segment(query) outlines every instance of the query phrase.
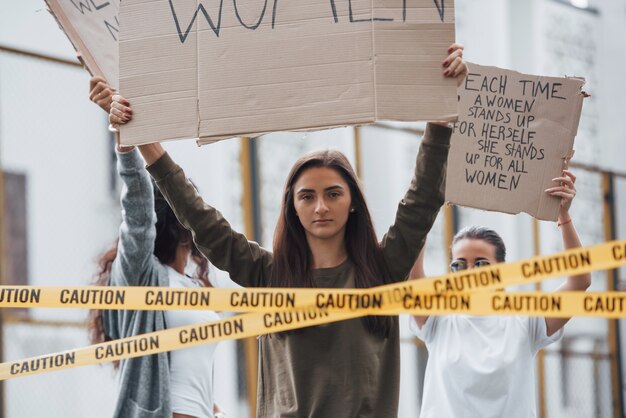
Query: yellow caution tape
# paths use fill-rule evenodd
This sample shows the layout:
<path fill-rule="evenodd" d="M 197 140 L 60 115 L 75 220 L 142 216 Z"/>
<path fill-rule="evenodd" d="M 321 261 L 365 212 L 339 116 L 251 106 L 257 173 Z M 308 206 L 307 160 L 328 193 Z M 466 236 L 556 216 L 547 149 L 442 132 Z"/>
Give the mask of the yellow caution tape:
<path fill-rule="evenodd" d="M 477 269 L 471 269 L 439 277 L 420 280 L 417 285 L 421 290 L 428 290 L 435 293 L 486 290 L 492 290 L 514 285 L 533 283 L 556 277 L 574 276 L 589 273 L 593 271 L 613 269 L 626 264 L 626 240 L 619 240 L 587 247 L 582 247 L 546 256 L 538 256 L 519 261 L 498 264 Z"/>
<path fill-rule="evenodd" d="M 365 289 L 174 289 L 131 287 L 105 287 L 57 288 L 8 286 L 0 287 L 0 307 L 61 307 L 119 309 L 204 309 L 253 312 L 218 321 L 170 329 L 68 351 L 0 364 L 0 380 L 81 366 L 125 359 L 215 342 L 289 330 L 371 315 L 393 315 L 403 313 L 419 315 L 463 314 L 472 315 L 520 315 L 554 317 L 588 316 L 610 318 L 626 317 L 626 293 L 618 292 L 588 293 L 584 292 L 528 293 L 486 291 L 517 284 L 530 283 L 558 276 L 570 276 L 617 267 L 626 263 L 626 241 L 617 241 L 589 247 L 572 250 L 552 255 L 465 271 L 438 277 Z"/>
<path fill-rule="evenodd" d="M 264 334 L 284 331 L 358 317 L 360 314 L 332 314 L 316 308 L 306 308 L 271 314 L 251 313 L 211 322 L 168 329 L 67 351 L 0 364 L 0 380 L 49 372 L 71 368 L 125 359 L 164 352 L 232 339 L 239 339 Z"/>
<path fill-rule="evenodd" d="M 576 316 L 611 318 L 619 318 L 626 317 L 626 292 L 555 292 L 551 293 L 541 292 L 503 292 L 490 292 L 406 295 L 401 306 L 390 307 L 384 310 L 384 314 L 441 315 L 458 314 L 475 315 L 512 315 L 539 316 L 549 318 L 568 318 Z M 381 315 L 370 309 L 363 310 L 371 315 Z M 363 312 L 362 309 L 355 312 Z"/>
<path fill-rule="evenodd" d="M 313 305 L 321 307 L 342 301 L 344 305 L 356 306 L 371 298 L 384 298 L 398 301 L 407 293 L 424 292 L 436 293 L 459 292 L 470 292 L 500 289 L 508 286 L 532 283 L 556 277 L 580 275 L 593 271 L 611 269 L 626 264 L 626 239 L 563 252 L 547 256 L 534 257 L 526 260 L 499 264 L 408 282 L 404 281 L 368 289 L 301 289 L 255 288 L 239 289 L 209 288 L 183 289 L 152 287 L 98 287 L 94 286 L 70 287 L 0 286 L 0 308 L 70 308 L 147 310 L 206 309 L 218 311 L 253 312 L 278 311 Z"/>
<path fill-rule="evenodd" d="M 217 321 L 169 329 L 67 351 L 0 364 L 0 380 L 131 358 L 216 342 L 290 330 L 360 317 L 367 314 L 384 315 L 407 313 L 415 315 L 465 314 L 470 315 L 520 315 L 554 317 L 586 316 L 612 318 L 626 317 L 626 292 L 603 292 L 599 293 L 571 292 L 544 293 L 540 292 L 479 292 L 475 293 L 423 294 L 405 295 L 401 304 L 380 309 L 375 305 L 364 308 L 356 308 L 350 312 L 340 312 L 340 307 L 319 308 L 315 307 L 299 308 L 286 311 L 244 314 Z"/>

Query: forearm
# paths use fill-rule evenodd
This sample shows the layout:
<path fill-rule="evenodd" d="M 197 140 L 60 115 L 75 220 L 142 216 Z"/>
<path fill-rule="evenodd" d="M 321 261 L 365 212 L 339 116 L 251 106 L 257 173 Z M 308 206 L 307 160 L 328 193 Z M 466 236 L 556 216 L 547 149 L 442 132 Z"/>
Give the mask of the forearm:
<path fill-rule="evenodd" d="M 560 199 L 560 207 L 558 217 L 558 226 L 561 230 L 564 249 L 568 250 L 581 247 L 581 242 L 574 226 L 573 220 L 569 213 L 569 209 L 576 194 L 575 183 L 576 177 L 573 173 L 565 169 L 560 177 L 552 179 L 558 185 L 545 190 L 549 195 Z M 591 275 L 588 273 L 575 276 L 571 276 L 556 290 L 561 291 L 585 291 L 591 284 Z M 550 336 L 557 332 L 568 322 L 570 318 L 545 318 L 547 329 L 547 335 Z"/>
<path fill-rule="evenodd" d="M 417 259 L 414 264 L 411 270 L 409 275 L 409 279 L 417 279 L 425 277 L 425 275 L 423 263 L 425 248 L 422 248 Z"/>
<path fill-rule="evenodd" d="M 267 277 L 271 264 L 271 254 L 254 242 L 249 242 L 245 236 L 232 229 L 229 223 L 217 209 L 205 203 L 194 186 L 186 177 L 184 171 L 165 153 L 147 168 L 156 181 L 162 193 L 184 227 L 192 231 L 194 241 L 199 249 L 213 265 L 220 269 L 228 272 L 233 280 L 243 286 L 266 286 Z"/>
<path fill-rule="evenodd" d="M 580 239 L 574 225 L 573 220 L 567 216 L 567 219 L 559 220 L 560 223 L 567 222 L 560 226 L 564 249 L 566 250 L 578 248 L 582 246 Z M 567 281 L 558 289 L 565 291 L 586 290 L 591 284 L 591 274 L 587 273 L 568 277 Z"/>
<path fill-rule="evenodd" d="M 153 164 L 161 158 L 165 153 L 164 149 L 160 143 L 141 145 L 138 147 L 147 165 L 149 166 Z"/>
<path fill-rule="evenodd" d="M 384 256 L 393 281 L 398 281 L 406 279 L 419 253 L 444 201 L 447 160 L 451 130 L 448 128 L 429 124 L 423 139 L 416 162 L 415 173 L 408 191 L 398 206 L 395 221 L 383 239 L 382 244 Z"/>
<path fill-rule="evenodd" d="M 118 255 L 115 262 L 115 270 L 119 273 L 119 277 L 112 276 L 112 280 L 121 280 L 120 284 L 131 285 L 142 284 L 143 277 L 152 256 L 156 234 L 155 226 L 156 218 L 154 211 L 154 198 L 152 185 L 149 177 L 143 166 L 143 161 L 136 150 L 124 153 L 117 151 L 118 165 L 118 171 L 123 183 L 121 199 L 122 219 L 119 232 Z"/>
<path fill-rule="evenodd" d="M 581 247 L 581 243 L 572 221 L 568 214 L 567 216 L 560 215 L 559 220 L 564 248 L 567 249 L 572 249 Z M 556 291 L 586 291 L 591 284 L 591 274 L 590 273 L 574 276 L 569 276 L 565 282 Z M 545 318 L 547 330 L 547 335 L 550 336 L 558 331 L 568 322 L 570 318 Z M 565 223 L 561 225 L 564 221 Z"/>
<path fill-rule="evenodd" d="M 134 227 L 146 229 L 151 227 L 151 221 L 153 221 L 154 207 L 154 200 L 151 181 L 143 166 L 143 161 L 136 151 L 132 150 L 125 152 L 117 149 L 117 169 L 123 184 L 121 199 L 122 215 L 122 221 Z"/>
<path fill-rule="evenodd" d="M 425 250 L 425 248 L 422 248 L 417 259 L 414 264 L 409 275 L 409 279 L 411 280 L 423 278 L 425 277 L 423 262 Z M 428 316 L 420 316 L 414 315 L 413 317 L 418 328 L 421 329 L 424 325 L 428 318 Z"/>
<path fill-rule="evenodd" d="M 558 217 L 558 222 L 557 224 L 561 230 L 561 232 L 564 249 L 568 250 L 569 249 L 578 248 L 582 246 L 582 244 L 575 228 L 573 220 L 567 211 L 564 213 L 560 213 Z"/>

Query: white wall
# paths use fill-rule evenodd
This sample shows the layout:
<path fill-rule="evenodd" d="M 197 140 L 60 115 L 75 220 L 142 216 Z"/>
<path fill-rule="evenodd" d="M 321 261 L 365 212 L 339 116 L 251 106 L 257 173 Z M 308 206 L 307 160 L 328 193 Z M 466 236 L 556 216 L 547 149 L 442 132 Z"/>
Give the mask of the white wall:
<path fill-rule="evenodd" d="M 106 115 L 88 100 L 88 73 L 83 69 L 0 51 L 0 162 L 3 170 L 27 174 L 28 261 L 30 285 L 86 285 L 92 280 L 97 255 L 110 245 L 117 234 L 120 216 L 119 195 L 110 189 L 112 139 L 107 129 Z M 74 369 L 45 375 L 9 380 L 6 385 L 7 417 L 41 416 L 52 417 L 111 417 L 117 392 L 114 374 L 109 365 Z M 230 141 L 200 149 L 192 142 L 167 145 L 172 154 L 187 170 L 207 199 L 221 209 L 237 229 L 241 229 L 239 165 L 239 141 Z M 46 9 L 43 1 L 30 0 L 11 3 L 0 16 L 0 45 L 67 59 L 75 60 L 74 50 Z M 14 360 L 87 345 L 86 330 L 80 327 L 54 327 L 23 325 L 6 325 L 3 340 L 6 360 Z M 243 416 L 244 410 L 238 400 L 235 343 L 222 343 L 217 350 L 216 373 L 219 377 L 216 392 L 220 405 L 233 416 Z M 86 312 L 82 310 L 60 310 L 32 309 L 30 313 L 35 320 L 83 322 Z M 37 403 L 27 400 L 37 393 Z M 225 280 L 222 273 L 217 280 Z"/>

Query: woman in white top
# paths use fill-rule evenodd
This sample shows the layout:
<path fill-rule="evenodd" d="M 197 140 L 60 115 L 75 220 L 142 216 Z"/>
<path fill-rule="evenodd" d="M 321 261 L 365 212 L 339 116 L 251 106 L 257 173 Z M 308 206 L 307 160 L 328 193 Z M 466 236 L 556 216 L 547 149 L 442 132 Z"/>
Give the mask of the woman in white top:
<path fill-rule="evenodd" d="M 424 341 L 429 353 L 420 418 L 493 417 L 521 418 L 536 417 L 536 410 L 534 375 L 534 357 L 540 349 L 559 339 L 569 318 L 554 318 L 511 316 L 481 316 L 451 315 L 447 316 L 415 316 L 410 325 L 416 336 Z M 484 227 L 470 227 L 461 231 L 454 237 L 451 249 L 451 272 L 505 262 L 506 249 L 502 240 L 496 232 Z M 564 169 L 563 175 L 553 180 L 559 185 L 545 190 L 548 195 L 560 198 L 560 209 L 558 219 L 565 250 L 582 246 L 568 211 L 576 192 L 574 187 L 575 175 Z M 585 274 L 568 278 L 558 291 L 586 290 L 591 285 L 591 275 Z M 422 258 L 421 254 L 411 274 L 413 278 L 423 277 Z"/>
<path fill-rule="evenodd" d="M 117 242 L 100 257 L 96 284 L 116 286 L 160 286 L 176 288 L 190 288 L 210 286 L 208 279 L 208 263 L 195 246 L 190 232 L 182 226 L 156 186 L 152 184 L 141 157 L 135 147 L 122 147 L 118 145 L 116 149 L 118 172 L 122 181 L 122 221 Z M 125 360 L 119 368 L 119 392 L 114 417 L 127 418 L 212 418 L 223 416 L 213 398 L 213 360 L 216 344 L 208 344 L 174 351 Z M 215 312 L 206 310 L 140 311 L 108 311 L 92 310 L 89 315 L 90 340 L 94 343 L 118 339 L 174 327 L 217 320 L 219 316 Z M 91 80 L 90 99 L 108 112 L 113 91 L 102 78 L 96 77 Z M 194 278 L 184 274 L 190 257 L 198 267 Z"/>

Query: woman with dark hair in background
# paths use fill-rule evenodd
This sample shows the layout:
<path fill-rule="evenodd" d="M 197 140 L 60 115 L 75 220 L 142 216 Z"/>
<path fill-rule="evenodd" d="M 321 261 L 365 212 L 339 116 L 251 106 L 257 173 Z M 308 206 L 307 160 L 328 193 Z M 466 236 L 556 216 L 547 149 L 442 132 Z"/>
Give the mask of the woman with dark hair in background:
<path fill-rule="evenodd" d="M 534 375 L 534 358 L 539 350 L 556 341 L 562 336 L 564 326 L 571 318 L 552 318 L 517 316 L 488 316 L 448 315 L 444 316 L 414 316 L 411 327 L 417 337 L 424 341 L 429 352 L 420 418 L 459 417 L 495 418 L 500 417 L 521 418 L 536 417 L 536 410 Z M 459 231 L 454 237 L 450 251 L 452 260 L 449 270 L 453 272 L 505 262 L 506 248 L 502 238 L 494 231 L 486 227 L 472 226 Z M 576 178 L 569 170 L 564 170 L 562 176 L 552 180 L 558 185 L 544 191 L 549 195 L 561 199 L 558 221 L 565 249 L 579 248 L 581 244 L 568 210 L 576 193 L 574 183 Z M 569 277 L 557 291 L 584 291 L 591 285 L 590 274 Z M 423 277 L 423 252 L 418 259 L 412 273 L 412 278 Z"/>
<path fill-rule="evenodd" d="M 154 286 L 184 288 L 210 287 L 208 276 L 208 262 L 198 251 L 193 242 L 190 232 L 181 225 L 160 192 L 152 183 L 145 169 L 143 160 L 135 148 L 118 146 L 116 150 L 118 171 L 122 181 L 122 221 L 117 242 L 100 257 L 96 285 L 127 286 Z M 114 417 L 127 418 L 139 417 L 162 418 L 212 418 L 218 416 L 219 409 L 213 398 L 213 356 L 217 344 L 208 344 L 180 350 L 124 360 L 118 367 L 120 389 Z M 184 311 L 180 310 L 162 311 L 91 310 L 89 314 L 89 328 L 91 343 L 98 343 L 195 323 L 200 323 L 220 319 L 215 312 L 203 310 Z M 90 99 L 106 110 L 110 107 L 112 91 L 102 78 L 94 77 L 90 83 Z M 190 256 L 197 266 L 194 278 L 185 275 L 185 271 Z"/>
<path fill-rule="evenodd" d="M 282 206 L 271 252 L 233 230 L 220 212 L 205 203 L 180 169 L 158 143 L 139 147 L 157 184 L 183 224 L 193 231 L 195 241 L 205 256 L 217 267 L 230 273 L 231 278 L 242 286 L 275 287 L 365 288 L 405 280 L 443 203 L 444 184 L 451 129 L 431 123 L 426 128 L 417 159 L 415 173 L 409 189 L 398 208 L 396 220 L 380 244 L 377 239 L 366 202 L 356 175 L 346 157 L 338 151 L 318 151 L 305 155 L 296 162 L 288 175 L 282 198 Z M 348 320 L 259 338 L 259 375 L 257 416 L 263 418 L 288 417 L 326 418 L 331 417 L 390 418 L 398 415 L 400 363 L 398 318 L 394 316 Z M 462 47 L 454 45 L 448 50 L 450 54 L 443 63 L 445 76 L 463 76 L 467 70 L 462 60 Z M 115 96 L 110 115 L 111 124 L 124 124 L 132 118 L 130 104 L 122 96 Z"/>

